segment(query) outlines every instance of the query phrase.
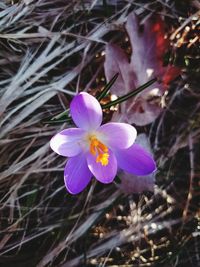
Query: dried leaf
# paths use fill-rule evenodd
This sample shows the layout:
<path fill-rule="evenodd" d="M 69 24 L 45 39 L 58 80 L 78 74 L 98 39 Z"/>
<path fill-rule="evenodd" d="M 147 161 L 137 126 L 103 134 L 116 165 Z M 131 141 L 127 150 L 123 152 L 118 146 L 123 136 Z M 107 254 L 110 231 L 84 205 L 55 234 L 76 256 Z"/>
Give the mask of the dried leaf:
<path fill-rule="evenodd" d="M 132 48 L 131 62 L 130 63 L 133 69 L 136 74 L 136 84 L 142 84 L 157 74 L 158 64 L 160 64 L 160 60 L 158 63 L 157 56 L 158 54 L 156 42 L 157 40 L 155 33 L 155 31 L 152 31 L 152 24 L 149 23 L 149 20 L 146 21 L 145 25 L 143 25 L 143 32 L 139 32 L 139 25 L 137 17 L 132 12 L 128 17 L 126 25 L 126 29 L 129 35 L 130 40 Z"/>
<path fill-rule="evenodd" d="M 169 65 L 164 67 L 163 62 L 163 58 L 169 47 L 169 40 L 165 38 L 165 27 L 164 23 L 161 18 L 157 16 L 156 18 L 152 17 L 146 20 L 143 25 L 139 25 L 138 19 L 134 13 L 130 13 L 128 17 L 126 25 L 126 29 L 129 36 L 132 49 L 132 52 L 130 64 L 135 72 L 137 78 L 136 83 L 136 87 L 146 82 L 153 77 L 158 77 L 161 82 L 158 88 L 162 91 L 166 90 L 166 85 L 176 77 L 180 73 L 179 69 Z M 163 78 L 168 72 L 168 80 L 163 83 Z M 143 30 L 139 31 L 142 26 Z"/>
<path fill-rule="evenodd" d="M 180 74 L 180 69 L 174 66 L 163 66 L 163 58 L 169 47 L 169 41 L 165 38 L 164 23 L 159 16 L 155 19 L 151 18 L 147 19 L 143 25 L 139 25 L 138 19 L 134 13 L 130 13 L 127 20 L 126 27 L 130 40 L 132 51 L 130 62 L 124 51 L 116 45 L 112 44 L 108 44 L 106 48 L 106 56 L 104 65 L 106 78 L 108 80 L 118 71 L 120 74 L 115 84 L 111 89 L 111 92 L 119 96 L 123 95 L 143 84 L 155 77 L 157 77 L 158 81 L 139 94 L 132 101 L 132 99 L 121 105 L 121 110 L 113 116 L 120 118 L 120 121 L 123 121 L 135 124 L 141 126 L 151 123 L 157 118 L 162 110 L 161 105 L 161 98 L 171 81 Z"/>
<path fill-rule="evenodd" d="M 114 84 L 111 89 L 113 94 L 115 94 L 119 96 L 121 96 L 136 88 L 134 81 L 134 73 L 131 69 L 131 67 L 128 61 L 128 58 L 124 52 L 121 48 L 114 44 L 108 44 L 106 47 L 106 55 L 104 67 L 105 69 L 106 81 L 110 81 L 113 76 L 117 73 L 119 73 L 117 80 Z"/>

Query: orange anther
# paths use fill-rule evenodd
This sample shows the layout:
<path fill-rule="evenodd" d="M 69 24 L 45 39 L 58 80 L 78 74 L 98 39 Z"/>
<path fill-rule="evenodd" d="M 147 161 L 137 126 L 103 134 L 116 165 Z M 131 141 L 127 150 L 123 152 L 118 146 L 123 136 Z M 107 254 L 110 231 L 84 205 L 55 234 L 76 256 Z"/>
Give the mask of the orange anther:
<path fill-rule="evenodd" d="M 94 136 L 93 136 L 89 138 L 90 142 L 90 153 L 94 156 L 96 156 L 97 154 L 96 161 L 97 163 L 101 163 L 103 167 L 107 165 L 109 161 L 108 159 L 109 157 L 108 150 L 107 146 L 102 143 Z"/>

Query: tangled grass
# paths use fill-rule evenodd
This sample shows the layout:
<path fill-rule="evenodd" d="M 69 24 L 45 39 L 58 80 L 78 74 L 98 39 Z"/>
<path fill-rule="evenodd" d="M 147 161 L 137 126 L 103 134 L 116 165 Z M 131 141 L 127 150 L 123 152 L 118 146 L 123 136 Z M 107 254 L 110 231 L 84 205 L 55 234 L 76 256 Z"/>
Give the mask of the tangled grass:
<path fill-rule="evenodd" d="M 198 83 L 198 39 L 196 34 L 199 24 L 199 1 L 173 1 L 169 0 L 153 1 L 101 1 L 27 0 L 5 1 L 0 2 L 0 112 L 1 116 L 0 141 L 0 212 L 1 216 L 0 231 L 0 265 L 8 267 L 15 266 L 60 266 L 64 267 L 77 266 L 176 266 L 181 267 L 200 266 L 200 242 L 199 237 L 200 221 L 198 207 L 199 202 L 200 138 L 200 111 Z M 168 34 L 171 40 L 171 45 L 176 62 L 183 70 L 182 77 L 174 82 L 165 98 L 166 108 L 160 117 L 151 125 L 140 130 L 148 133 L 158 165 L 155 192 L 138 195 L 125 195 L 114 185 L 102 186 L 95 182 L 86 190 L 78 196 L 71 196 L 67 194 L 63 184 L 63 172 L 64 160 L 49 149 L 49 141 L 52 135 L 62 129 L 71 126 L 66 122 L 55 124 L 45 123 L 48 119 L 65 110 L 74 95 L 79 91 L 85 90 L 95 94 L 106 84 L 103 70 L 104 54 L 104 47 L 107 42 L 124 36 L 123 24 L 131 10 L 144 19 L 151 14 L 162 14 L 168 26 Z"/>

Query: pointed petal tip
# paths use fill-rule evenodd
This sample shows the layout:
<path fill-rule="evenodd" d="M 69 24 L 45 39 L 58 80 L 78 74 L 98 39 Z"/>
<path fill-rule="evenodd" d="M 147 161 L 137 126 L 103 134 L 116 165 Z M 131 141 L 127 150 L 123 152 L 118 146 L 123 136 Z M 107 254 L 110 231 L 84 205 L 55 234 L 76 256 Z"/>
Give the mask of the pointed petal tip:
<path fill-rule="evenodd" d="M 74 97 L 70 105 L 70 112 L 73 120 L 76 125 L 81 128 L 85 130 L 94 129 L 94 130 L 98 128 L 101 124 L 102 120 L 102 109 L 97 99 L 91 95 L 85 92 L 80 93 Z"/>
<path fill-rule="evenodd" d="M 123 170 L 129 173 L 139 176 L 145 176 L 150 174 L 156 171 L 156 164 L 152 156 L 152 155 L 139 145 L 137 144 L 133 144 L 130 148 L 122 150 L 118 150 L 116 154 L 119 167 Z"/>

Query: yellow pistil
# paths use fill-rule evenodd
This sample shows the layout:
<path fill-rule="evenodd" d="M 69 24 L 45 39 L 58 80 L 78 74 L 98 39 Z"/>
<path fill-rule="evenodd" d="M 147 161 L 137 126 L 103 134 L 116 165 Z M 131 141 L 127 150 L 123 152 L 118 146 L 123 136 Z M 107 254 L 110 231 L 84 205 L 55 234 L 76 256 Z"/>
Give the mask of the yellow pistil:
<path fill-rule="evenodd" d="M 108 150 L 107 146 L 106 146 L 97 139 L 96 136 L 92 136 L 89 138 L 90 144 L 90 152 L 93 156 L 97 156 L 96 158 L 96 162 L 102 164 L 102 166 L 106 166 L 108 164 L 109 160 L 108 161 L 109 155 Z"/>

